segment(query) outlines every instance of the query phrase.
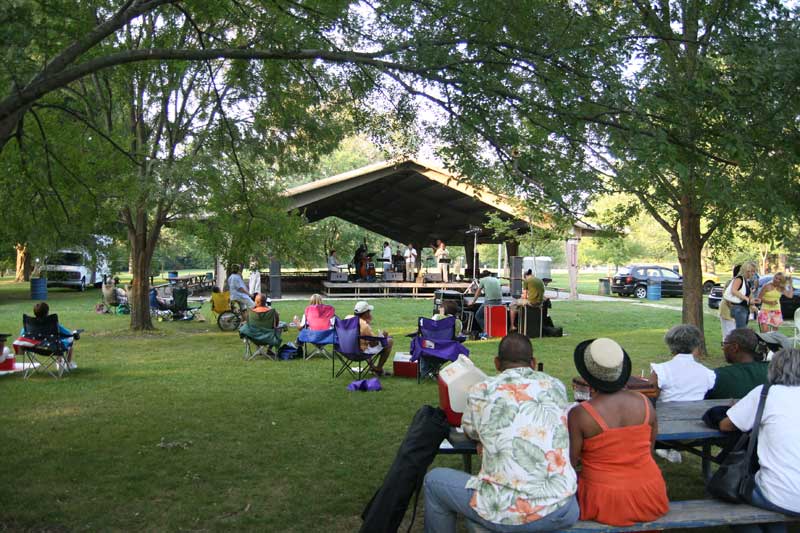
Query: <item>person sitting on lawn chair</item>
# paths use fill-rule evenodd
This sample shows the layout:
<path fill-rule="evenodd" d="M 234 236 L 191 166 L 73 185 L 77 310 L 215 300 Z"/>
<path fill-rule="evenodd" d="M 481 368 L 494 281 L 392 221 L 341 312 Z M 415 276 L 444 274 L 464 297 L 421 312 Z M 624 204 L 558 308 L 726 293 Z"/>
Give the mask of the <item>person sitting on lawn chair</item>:
<path fill-rule="evenodd" d="M 158 291 L 154 288 L 150 288 L 150 308 L 159 311 L 172 311 L 172 306 L 166 302 L 166 300 L 158 296 Z"/>
<path fill-rule="evenodd" d="M 369 341 L 364 339 L 360 340 L 360 348 L 363 353 L 374 354 L 379 354 L 379 360 L 377 365 L 372 368 L 373 372 L 379 376 L 387 376 L 392 374 L 383 368 L 392 351 L 393 345 L 393 340 L 386 331 L 373 331 L 371 324 L 373 320 L 372 313 L 374 307 L 365 301 L 360 301 L 356 303 L 354 310 L 354 315 L 359 317 L 360 332 L 360 336 L 378 337 L 382 336 L 386 338 L 386 343 L 385 347 L 378 341 Z"/>
<path fill-rule="evenodd" d="M 74 341 L 79 340 L 80 337 L 78 333 L 68 329 L 60 323 L 58 325 L 60 337 L 60 341 L 67 355 L 66 359 L 67 369 L 72 370 L 77 369 L 77 365 L 73 362 L 74 348 Z M 43 319 L 49 316 L 49 305 L 45 302 L 40 302 L 34 305 L 33 310 L 34 316 L 38 319 Z M 20 332 L 20 336 L 25 336 L 25 328 L 23 327 Z"/>
<path fill-rule="evenodd" d="M 274 348 L 278 348 L 281 344 L 281 332 L 279 328 L 279 316 L 277 310 L 271 307 L 268 299 L 262 292 L 256 296 L 255 306 L 250 311 L 250 320 L 239 328 L 240 337 L 245 338 L 256 344 L 259 348 L 255 353 L 250 354 L 246 352 L 245 359 L 251 359 L 261 355 L 274 358 L 275 356 Z M 261 351 L 263 347 L 266 347 L 266 352 Z"/>

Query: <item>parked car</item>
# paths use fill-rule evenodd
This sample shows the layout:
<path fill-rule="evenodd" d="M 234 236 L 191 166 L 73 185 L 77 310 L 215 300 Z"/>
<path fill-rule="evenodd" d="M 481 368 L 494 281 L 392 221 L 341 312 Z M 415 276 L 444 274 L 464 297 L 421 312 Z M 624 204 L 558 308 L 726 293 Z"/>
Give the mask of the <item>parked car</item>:
<path fill-rule="evenodd" d="M 718 285 L 713 287 L 708 297 L 708 304 L 709 308 L 715 309 L 719 309 L 720 304 L 724 291 L 724 286 Z"/>
<path fill-rule="evenodd" d="M 780 303 L 783 316 L 785 320 L 789 320 L 793 319 L 796 309 L 800 308 L 800 278 L 796 277 L 792 277 L 793 297 L 789 298 L 781 295 Z M 712 291 L 708 299 L 709 308 L 718 309 L 721 301 L 724 290 L 723 286 L 717 286 Z M 773 277 L 773 274 L 767 274 L 759 278 L 759 286 L 762 287 L 771 282 Z"/>
<path fill-rule="evenodd" d="M 623 297 L 633 295 L 640 299 L 647 298 L 647 283 L 649 279 L 658 279 L 661 283 L 661 295 L 666 296 L 683 296 L 683 278 L 671 269 L 656 265 L 632 265 L 621 269 L 612 279 L 611 290 L 612 294 L 618 294 Z"/>
<path fill-rule="evenodd" d="M 71 287 L 83 291 L 87 285 L 94 285 L 99 286 L 102 282 L 104 275 L 111 275 L 104 258 L 100 261 L 94 271 L 90 268 L 91 260 L 89 254 L 83 251 L 63 249 L 47 257 L 41 270 L 43 276 L 47 278 L 47 287 Z"/>

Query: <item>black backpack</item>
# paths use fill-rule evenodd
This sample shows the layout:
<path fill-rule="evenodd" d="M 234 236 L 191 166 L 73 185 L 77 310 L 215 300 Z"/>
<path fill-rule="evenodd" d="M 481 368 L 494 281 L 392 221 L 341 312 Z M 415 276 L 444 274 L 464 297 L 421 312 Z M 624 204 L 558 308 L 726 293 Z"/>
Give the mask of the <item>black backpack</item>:
<path fill-rule="evenodd" d="M 401 524 L 412 495 L 416 490 L 418 498 L 426 472 L 436 455 L 441 442 L 448 436 L 450 429 L 444 411 L 424 404 L 416 413 L 399 448 L 394 461 L 385 477 L 382 485 L 375 493 L 362 514 L 363 523 L 360 533 L 373 533 L 396 532 Z M 416 513 L 416 498 L 413 512 Z"/>

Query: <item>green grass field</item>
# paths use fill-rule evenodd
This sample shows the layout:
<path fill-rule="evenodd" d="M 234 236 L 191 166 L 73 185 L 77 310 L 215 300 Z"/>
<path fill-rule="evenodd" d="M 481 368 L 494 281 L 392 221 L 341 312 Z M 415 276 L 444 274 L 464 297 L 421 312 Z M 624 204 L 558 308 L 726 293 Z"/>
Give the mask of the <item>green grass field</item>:
<path fill-rule="evenodd" d="M 416 408 L 426 403 L 438 404 L 436 385 L 398 377 L 384 378 L 381 393 L 349 393 L 345 376 L 332 380 L 329 360 L 242 361 L 243 345 L 236 334 L 220 332 L 212 320 L 156 324 L 159 330 L 146 334 L 130 333 L 127 316 L 98 315 L 92 312 L 101 295 L 96 289 L 85 293 L 51 289 L 48 302 L 66 326 L 86 328 L 75 354 L 80 369 L 60 381 L 40 375 L 25 381 L 19 376 L 0 377 L 0 433 L 5 450 L 0 480 L 4 495 L 0 513 L 0 530 L 53 531 L 209 531 L 234 530 L 351 532 L 359 528 L 361 511 L 382 480 Z M 600 336 L 615 337 L 630 353 L 636 375 L 651 362 L 668 359 L 662 333 L 680 321 L 680 313 L 623 300 L 611 302 L 555 302 L 552 315 L 568 336 L 534 341 L 535 354 L 548 372 L 568 383 L 575 374 L 571 351 L 580 340 Z M 398 350 L 408 350 L 407 340 L 398 337 L 413 330 L 416 317 L 431 314 L 431 300 L 373 300 L 377 326 L 394 334 Z M 0 281 L 0 332 L 18 333 L 23 312 L 32 312 L 27 285 Z M 691 457 L 678 465 L 662 463 L 672 500 L 703 497 L 699 462 Z M 475 363 L 490 373 L 497 340 L 467 342 Z M 719 322 L 709 318 L 705 330 L 711 353 L 705 362 L 710 368 L 721 364 Z M 306 302 L 276 302 L 284 320 L 301 313 Z M 439 457 L 434 465 L 460 467 L 460 457 Z M 343 315 L 351 311 L 352 301 L 331 301 Z M 293 340 L 297 331 L 290 331 L 283 340 Z M 421 513 L 413 529 L 421 532 Z M 211 319 L 208 303 L 202 313 Z"/>

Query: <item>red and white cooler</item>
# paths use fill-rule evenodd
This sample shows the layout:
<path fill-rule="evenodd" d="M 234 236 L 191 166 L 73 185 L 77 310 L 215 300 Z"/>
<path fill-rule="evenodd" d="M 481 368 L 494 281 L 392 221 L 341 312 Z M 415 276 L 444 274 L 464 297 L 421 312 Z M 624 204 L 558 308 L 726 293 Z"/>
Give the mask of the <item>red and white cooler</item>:
<path fill-rule="evenodd" d="M 393 372 L 395 376 L 416 378 L 418 370 L 417 369 L 418 361 L 411 361 L 412 354 L 404 352 L 396 352 L 393 358 Z"/>
<path fill-rule="evenodd" d="M 461 418 L 466 407 L 467 393 L 472 386 L 489 378 L 483 371 L 476 367 L 470 359 L 461 355 L 456 361 L 442 368 L 438 376 L 439 398 L 440 407 L 446 414 L 448 422 L 451 426 L 457 427 L 461 425 Z"/>

